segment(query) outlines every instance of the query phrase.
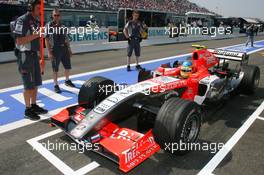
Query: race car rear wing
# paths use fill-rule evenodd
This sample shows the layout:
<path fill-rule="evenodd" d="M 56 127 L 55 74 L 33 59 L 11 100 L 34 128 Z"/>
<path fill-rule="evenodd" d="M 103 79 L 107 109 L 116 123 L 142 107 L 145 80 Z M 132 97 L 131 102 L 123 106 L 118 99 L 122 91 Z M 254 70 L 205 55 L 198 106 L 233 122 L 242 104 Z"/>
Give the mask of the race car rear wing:
<path fill-rule="evenodd" d="M 234 61 L 237 61 L 243 63 L 247 63 L 249 58 L 249 55 L 247 53 L 243 52 L 232 51 L 228 51 L 220 49 L 209 49 L 207 50 L 214 54 L 214 56 L 218 58 L 219 59 Z"/>

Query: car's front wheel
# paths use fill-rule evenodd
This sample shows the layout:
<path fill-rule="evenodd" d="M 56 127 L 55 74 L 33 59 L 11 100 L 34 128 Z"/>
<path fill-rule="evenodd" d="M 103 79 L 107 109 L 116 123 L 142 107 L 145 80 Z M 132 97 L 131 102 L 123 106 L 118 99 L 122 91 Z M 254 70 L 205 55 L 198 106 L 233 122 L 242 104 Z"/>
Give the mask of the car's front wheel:
<path fill-rule="evenodd" d="M 87 107 L 92 108 L 106 98 L 115 92 L 115 85 L 114 81 L 111 80 L 103 77 L 97 76 L 98 77 L 94 77 L 86 81 L 82 86 L 79 92 L 78 99 L 79 106 L 80 105 L 84 105 Z"/>
<path fill-rule="evenodd" d="M 199 134 L 201 126 L 202 120 L 202 116 L 200 108 L 195 102 L 190 101 L 174 97 L 166 101 L 162 106 L 156 118 L 155 125 L 154 123 L 153 133 L 156 141 L 162 148 L 171 153 L 180 154 L 187 154 L 190 150 L 186 146 L 197 141 Z M 180 149 L 181 144 L 185 144 L 185 149 Z"/>

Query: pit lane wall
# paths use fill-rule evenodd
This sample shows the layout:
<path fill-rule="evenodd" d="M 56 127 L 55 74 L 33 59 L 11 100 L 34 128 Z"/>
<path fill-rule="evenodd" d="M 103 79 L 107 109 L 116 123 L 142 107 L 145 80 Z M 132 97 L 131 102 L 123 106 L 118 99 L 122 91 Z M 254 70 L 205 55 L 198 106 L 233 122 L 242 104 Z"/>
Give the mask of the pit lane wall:
<path fill-rule="evenodd" d="M 74 54 L 92 52 L 118 49 L 122 49 L 127 47 L 127 41 L 121 41 L 109 42 L 109 32 L 107 28 L 101 28 L 99 34 L 78 34 L 70 35 L 71 47 Z M 199 41 L 206 40 L 210 40 L 223 39 L 241 37 L 246 35 L 244 34 L 239 34 L 238 29 L 234 29 L 233 34 L 227 35 L 219 35 L 219 34 L 214 37 L 210 35 L 181 35 L 178 37 L 173 38 L 169 38 L 169 34 L 164 27 L 154 27 L 148 29 L 148 39 L 142 41 L 141 45 L 146 46 L 162 44 L 168 44 L 179 43 Z M 16 61 L 13 50 L 9 52 L 0 52 L 0 63 L 3 62 Z M 47 52 L 44 53 L 47 55 Z"/>

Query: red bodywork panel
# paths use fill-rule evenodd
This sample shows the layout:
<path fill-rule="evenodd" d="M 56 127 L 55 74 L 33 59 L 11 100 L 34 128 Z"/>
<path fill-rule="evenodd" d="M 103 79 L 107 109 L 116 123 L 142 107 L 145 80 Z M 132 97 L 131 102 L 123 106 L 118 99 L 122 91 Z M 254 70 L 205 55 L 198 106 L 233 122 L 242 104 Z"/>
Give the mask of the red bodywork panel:
<path fill-rule="evenodd" d="M 168 68 L 160 67 L 155 70 L 160 73 L 160 75 L 164 76 L 173 77 L 177 77 L 181 79 L 180 80 L 169 83 L 165 83 L 153 80 L 146 80 L 149 81 L 153 81 L 161 85 L 157 88 L 152 92 L 158 93 L 161 92 L 162 86 L 166 91 L 170 90 L 182 88 L 186 88 L 185 92 L 182 94 L 181 98 L 193 101 L 195 96 L 199 93 L 198 92 L 199 81 L 204 78 L 211 75 L 208 69 L 218 64 L 219 63 L 219 59 L 217 58 L 210 52 L 206 49 L 200 49 L 202 50 L 197 50 L 193 52 L 191 61 L 193 62 L 193 72 L 190 77 L 186 79 L 180 78 L 180 71 L 180 67 L 174 68 Z"/>
<path fill-rule="evenodd" d="M 70 118 L 69 112 L 68 109 L 65 109 L 61 111 L 57 114 L 52 117 L 52 119 L 57 121 L 63 124 L 67 124 Z"/>
<path fill-rule="evenodd" d="M 159 151 L 160 147 L 157 143 L 155 143 L 153 135 L 151 130 L 146 133 L 145 135 L 130 129 L 124 128 L 120 128 L 116 125 L 112 123 L 108 123 L 99 133 L 104 138 L 99 141 L 100 145 L 119 158 L 119 169 L 126 173 L 128 172 L 144 161 L 158 151 Z"/>
<path fill-rule="evenodd" d="M 74 121 L 79 122 L 85 117 L 85 116 L 81 114 L 85 109 L 85 108 L 78 106 L 73 107 L 67 108 L 61 111 L 57 114 L 52 117 L 52 121 L 53 120 L 57 121 L 65 126 L 69 121 L 70 119 L 71 114 L 72 116 Z M 73 108 L 74 108 L 74 110 L 70 110 Z"/>
<path fill-rule="evenodd" d="M 97 133 L 101 136 L 91 142 L 93 143 L 98 143 L 108 152 L 112 154 L 118 158 L 119 162 L 119 169 L 126 173 L 128 172 L 144 161 L 155 153 L 160 150 L 160 146 L 154 141 L 154 138 L 151 130 L 144 134 L 138 132 L 127 128 L 121 128 L 117 125 L 111 122 L 110 122 Z M 70 119 L 74 119 L 77 123 L 82 120 L 85 116 L 81 114 L 85 109 L 81 107 L 74 107 L 74 113 L 72 113 L 70 117 L 70 111 L 72 112 L 71 108 L 65 109 L 56 115 L 52 117 L 53 123 L 61 123 L 57 126 L 63 126 L 63 130 L 67 125 Z"/>
<path fill-rule="evenodd" d="M 151 130 L 144 134 L 138 132 L 130 129 L 125 128 L 121 128 L 117 125 L 111 122 L 112 121 L 107 121 L 103 127 L 99 131 L 94 128 L 95 135 L 91 137 L 91 143 L 98 143 L 108 154 L 110 153 L 115 156 L 118 160 L 120 170 L 124 172 L 128 172 L 144 161 L 158 151 L 159 151 L 160 147 L 155 141 Z M 186 79 L 180 78 L 180 68 L 169 68 L 159 67 L 156 71 L 162 75 L 161 79 L 155 78 L 145 81 L 151 81 L 159 85 L 155 88 L 151 88 L 151 91 L 157 93 L 161 93 L 163 89 L 164 91 L 185 88 L 181 98 L 193 101 L 198 92 L 199 81 L 204 78 L 211 75 L 208 69 L 214 66 L 219 63 L 219 60 L 211 53 L 205 49 L 203 49 L 194 51 L 192 56 L 193 68 L 193 72 L 190 77 Z M 63 129 L 67 132 L 65 128 L 70 120 L 71 119 L 78 124 L 86 115 L 82 113 L 86 110 L 80 106 L 74 106 L 63 110 L 58 114 L 52 117 L 52 122 L 57 125 Z M 169 79 L 167 77 L 175 77 Z M 103 154 L 102 152 L 99 153 Z"/>

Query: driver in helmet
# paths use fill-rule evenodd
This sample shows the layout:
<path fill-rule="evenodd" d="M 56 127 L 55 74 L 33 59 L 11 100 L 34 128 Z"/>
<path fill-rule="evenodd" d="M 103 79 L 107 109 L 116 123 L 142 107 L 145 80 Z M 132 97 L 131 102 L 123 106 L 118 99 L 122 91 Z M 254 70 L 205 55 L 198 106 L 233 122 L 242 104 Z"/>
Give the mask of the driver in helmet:
<path fill-rule="evenodd" d="M 187 61 L 183 62 L 182 66 L 181 64 L 180 73 L 181 77 L 185 79 L 190 77 L 191 74 L 193 70 L 193 65 L 191 61 Z"/>

